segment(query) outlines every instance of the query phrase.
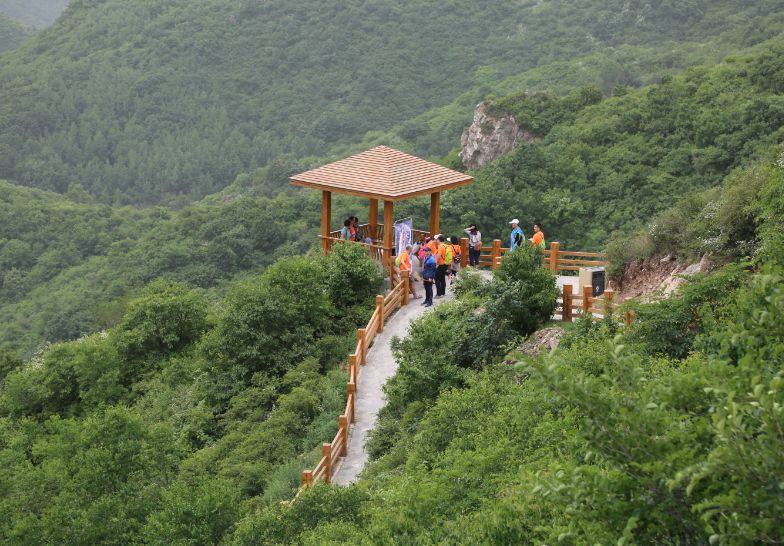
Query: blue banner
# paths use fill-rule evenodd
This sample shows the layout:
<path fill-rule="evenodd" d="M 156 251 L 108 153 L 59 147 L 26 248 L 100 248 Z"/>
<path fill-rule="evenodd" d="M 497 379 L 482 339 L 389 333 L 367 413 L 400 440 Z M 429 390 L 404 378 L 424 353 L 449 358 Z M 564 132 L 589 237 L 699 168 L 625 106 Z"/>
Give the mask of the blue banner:
<path fill-rule="evenodd" d="M 411 218 L 406 218 L 395 222 L 394 226 L 395 228 L 395 243 L 396 255 L 400 255 L 407 245 L 412 243 L 412 234 L 413 224 Z"/>

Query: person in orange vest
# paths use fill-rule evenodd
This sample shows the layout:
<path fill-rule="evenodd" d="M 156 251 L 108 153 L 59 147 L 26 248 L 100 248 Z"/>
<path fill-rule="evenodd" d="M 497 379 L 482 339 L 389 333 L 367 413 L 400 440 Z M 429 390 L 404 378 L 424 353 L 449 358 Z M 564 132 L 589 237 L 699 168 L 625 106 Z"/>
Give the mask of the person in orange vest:
<path fill-rule="evenodd" d="M 436 247 L 435 256 L 437 267 L 435 277 L 436 293 L 436 297 L 442 297 L 446 295 L 446 277 L 448 269 L 448 265 L 446 262 L 447 249 L 444 235 L 439 234 L 436 239 L 437 244 Z"/>
<path fill-rule="evenodd" d="M 425 246 L 426 246 L 430 248 L 433 256 L 435 257 L 437 251 L 438 245 L 438 238 L 437 240 L 438 235 L 435 236 L 431 238 L 429 238 L 426 242 Z"/>
<path fill-rule="evenodd" d="M 411 259 L 412 245 L 408 244 L 396 259 L 397 264 L 401 273 L 405 271 L 409 271 L 409 291 L 415 300 L 419 297 L 416 292 L 415 281 L 415 275 Z"/>
<path fill-rule="evenodd" d="M 541 224 L 537 223 L 533 225 L 534 235 L 530 240 L 534 246 L 544 250 L 546 246 L 544 235 Z"/>
<path fill-rule="evenodd" d="M 461 268 L 461 250 L 459 238 L 453 235 L 450 239 L 451 243 L 449 246 L 449 250 L 451 250 L 451 262 L 449 265 L 448 274 L 450 281 L 450 286 L 453 279 L 459 272 Z"/>

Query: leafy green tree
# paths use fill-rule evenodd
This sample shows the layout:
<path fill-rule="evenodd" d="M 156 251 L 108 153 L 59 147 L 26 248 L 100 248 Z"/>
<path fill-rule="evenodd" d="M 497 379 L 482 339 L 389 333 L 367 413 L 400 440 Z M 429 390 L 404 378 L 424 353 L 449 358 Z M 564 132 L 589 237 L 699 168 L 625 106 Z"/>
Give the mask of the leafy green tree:
<path fill-rule="evenodd" d="M 122 321 L 116 331 L 117 338 L 116 343 L 122 355 L 131 361 L 152 354 L 159 356 L 180 350 L 199 339 L 207 328 L 207 303 L 203 297 L 183 284 L 158 281 L 148 286 L 141 298 L 131 303 Z"/>

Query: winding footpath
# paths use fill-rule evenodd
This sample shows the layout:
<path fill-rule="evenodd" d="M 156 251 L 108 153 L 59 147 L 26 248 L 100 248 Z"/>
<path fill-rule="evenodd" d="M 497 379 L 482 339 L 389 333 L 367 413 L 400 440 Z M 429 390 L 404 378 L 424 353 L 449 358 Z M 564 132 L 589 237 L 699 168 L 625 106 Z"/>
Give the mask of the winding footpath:
<path fill-rule="evenodd" d="M 434 299 L 435 306 L 427 309 L 421 305 L 423 299 L 412 299 L 407 306 L 401 308 L 391 316 L 385 325 L 383 332 L 377 335 L 373 345 L 368 352 L 366 365 L 362 367 L 359 373 L 355 411 L 355 423 L 350 427 L 349 436 L 348 454 L 337 463 L 338 466 L 332 478 L 332 483 L 339 485 L 348 485 L 358 480 L 360 474 L 368 462 L 369 455 L 365 446 L 369 432 L 375 427 L 379 412 L 386 402 L 383 390 L 384 384 L 396 373 L 398 366 L 391 349 L 391 341 L 394 336 L 402 338 L 407 335 L 410 323 L 443 302 L 452 299 L 453 295 L 449 286 L 446 297 Z M 560 290 L 564 284 L 572 284 L 576 289 L 578 278 L 571 276 L 559 276 L 556 281 Z M 490 271 L 481 271 L 486 280 L 491 277 Z M 418 288 L 421 295 L 424 291 L 421 283 Z"/>
<path fill-rule="evenodd" d="M 332 484 L 347 485 L 356 481 L 367 463 L 369 456 L 365 446 L 369 432 L 375 427 L 380 409 L 386 404 L 383 387 L 387 380 L 396 373 L 398 366 L 391 349 L 391 341 L 394 336 L 402 338 L 407 335 L 410 323 L 439 304 L 452 298 L 453 294 L 449 288 L 445 297 L 434 299 L 434 307 L 425 308 L 421 305 L 424 291 L 420 283 L 418 288 L 421 298 L 410 300 L 408 305 L 401 308 L 391 316 L 384 326 L 384 331 L 377 335 L 367 355 L 367 364 L 360 368 L 355 407 L 355 423 L 350 427 L 349 437 L 348 454 L 338 462 L 338 467 L 332 478 Z"/>

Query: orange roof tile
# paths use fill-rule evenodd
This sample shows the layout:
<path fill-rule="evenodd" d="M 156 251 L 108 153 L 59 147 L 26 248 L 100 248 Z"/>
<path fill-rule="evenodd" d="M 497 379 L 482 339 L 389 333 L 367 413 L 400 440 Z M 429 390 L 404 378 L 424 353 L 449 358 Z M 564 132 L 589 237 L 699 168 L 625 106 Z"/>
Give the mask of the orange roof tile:
<path fill-rule="evenodd" d="M 376 199 L 394 201 L 445 190 L 471 183 L 473 178 L 467 175 L 384 146 L 379 146 L 369 150 L 291 177 L 291 181 L 293 185 Z"/>

